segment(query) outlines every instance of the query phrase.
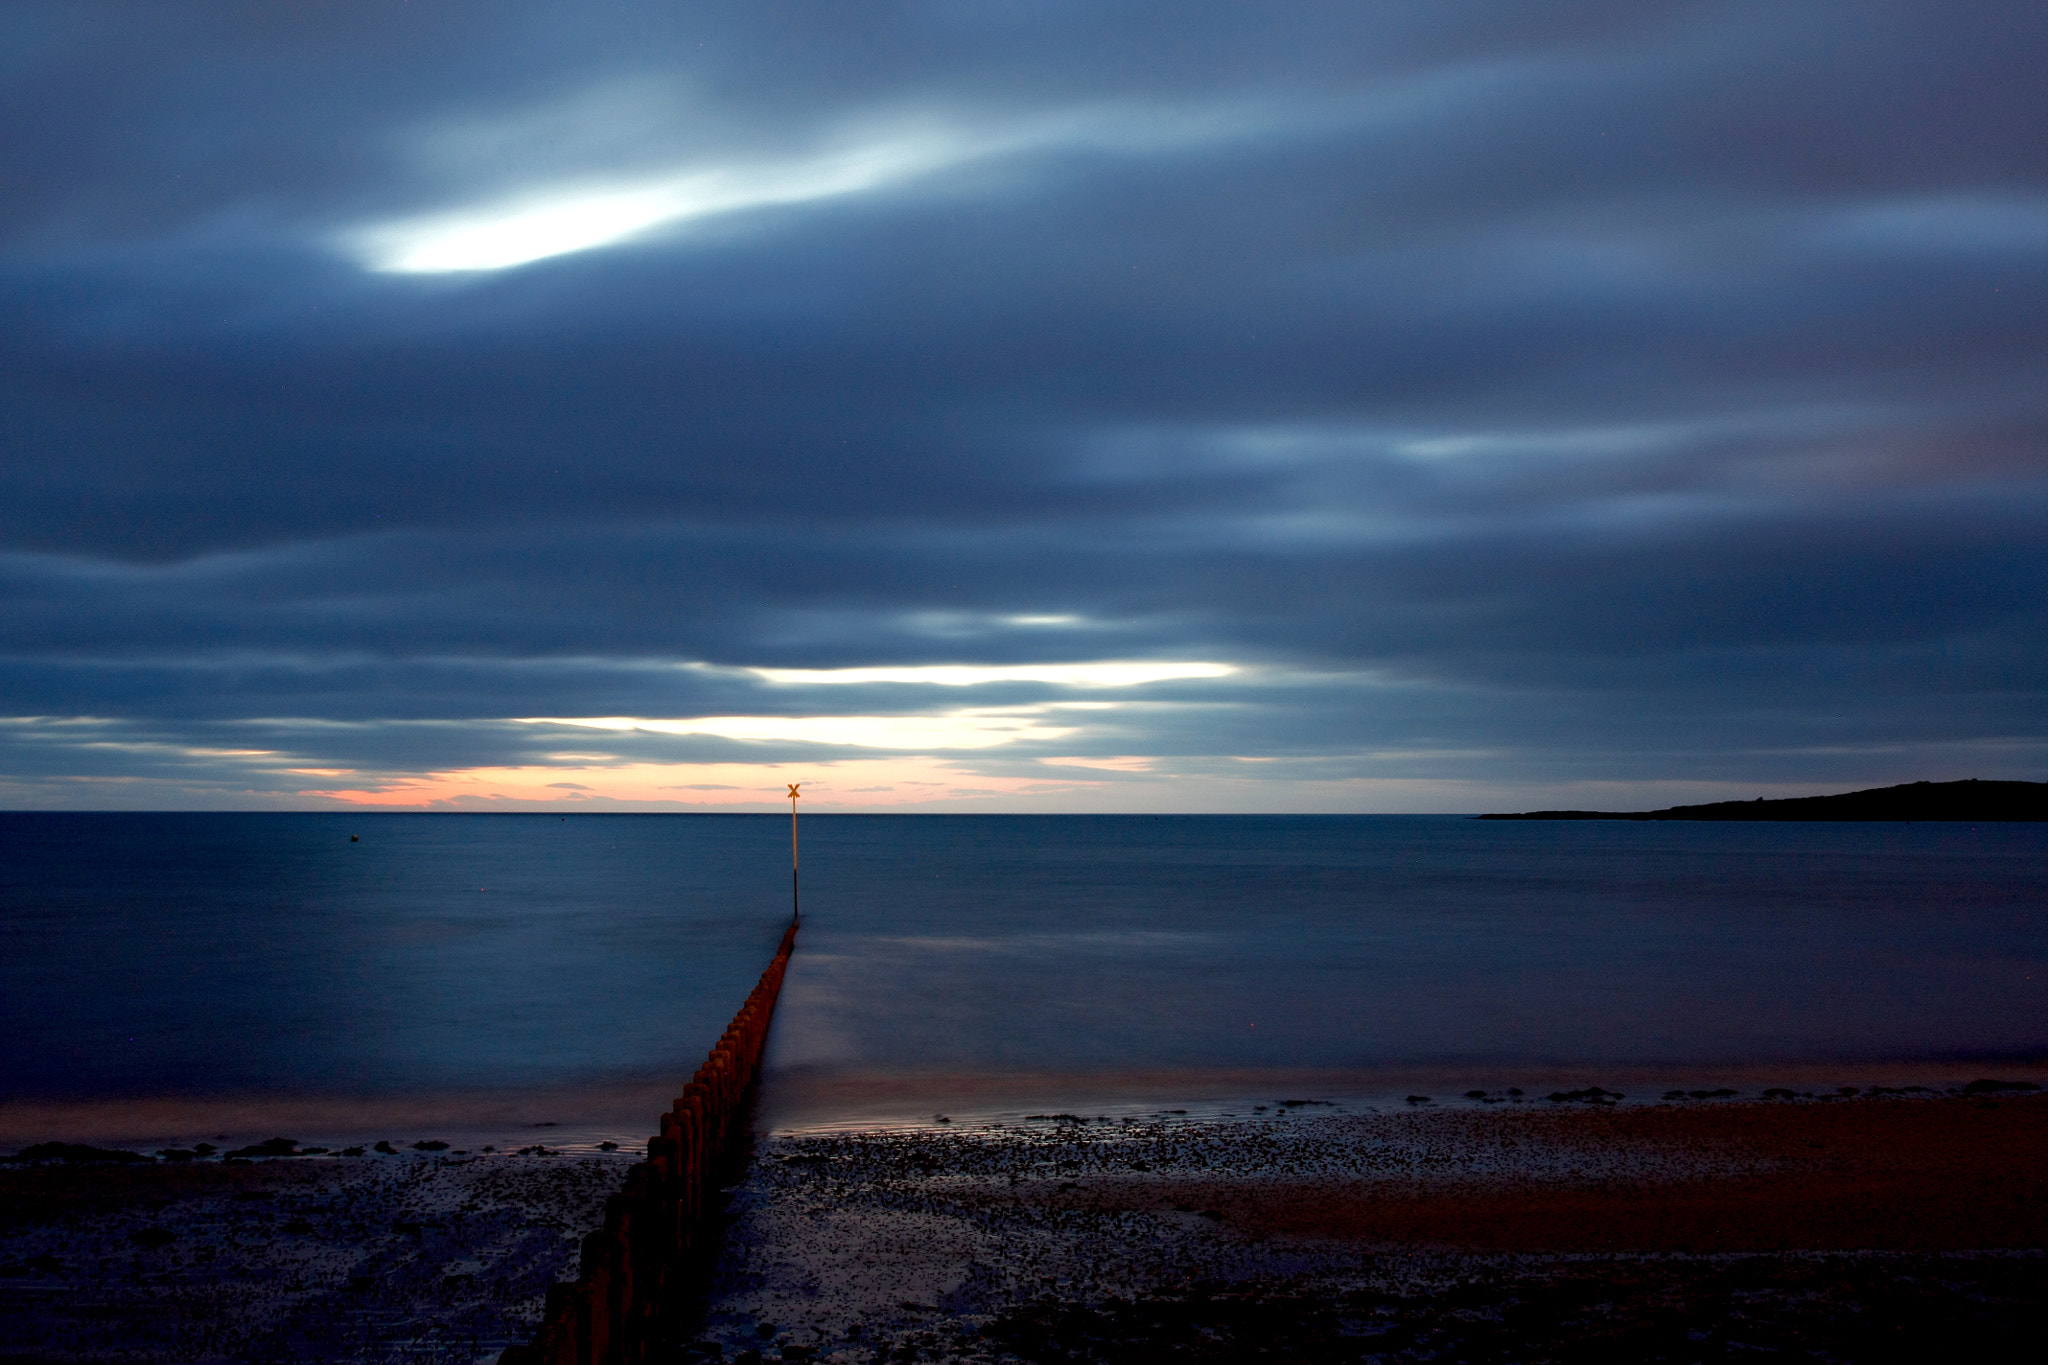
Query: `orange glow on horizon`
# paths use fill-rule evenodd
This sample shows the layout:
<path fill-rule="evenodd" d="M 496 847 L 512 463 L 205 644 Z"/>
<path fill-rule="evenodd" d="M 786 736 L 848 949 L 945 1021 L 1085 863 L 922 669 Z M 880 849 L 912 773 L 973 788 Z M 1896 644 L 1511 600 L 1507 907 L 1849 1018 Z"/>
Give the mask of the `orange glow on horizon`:
<path fill-rule="evenodd" d="M 570 766 L 489 767 L 395 776 L 361 788 L 302 791 L 302 796 L 326 798 L 352 806 L 406 809 L 552 804 L 697 806 L 768 805 L 784 801 L 790 774 L 802 776 L 805 797 L 828 807 L 884 807 L 1091 788 L 1100 784 L 1086 780 L 1027 778 L 985 775 L 941 759 L 910 756 L 801 764 L 668 764 L 640 763 Z"/>
<path fill-rule="evenodd" d="M 1153 757 L 1134 755 L 1103 757 L 1072 756 L 1040 758 L 1039 762 L 1045 765 L 1122 772 L 1151 772 L 1157 760 Z"/>

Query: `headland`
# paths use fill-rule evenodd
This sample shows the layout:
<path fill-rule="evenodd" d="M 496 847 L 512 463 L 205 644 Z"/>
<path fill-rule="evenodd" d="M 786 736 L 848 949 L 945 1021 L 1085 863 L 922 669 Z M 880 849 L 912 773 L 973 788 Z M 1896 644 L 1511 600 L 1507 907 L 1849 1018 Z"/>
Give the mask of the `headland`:
<path fill-rule="evenodd" d="M 1639 812 L 1564 810 L 1483 814 L 1476 818 L 1490 820 L 1773 821 L 1902 821 L 2033 822 L 2048 821 L 2048 782 L 1965 780 L 1948 782 L 1920 782 L 1834 795 L 1710 803 Z"/>

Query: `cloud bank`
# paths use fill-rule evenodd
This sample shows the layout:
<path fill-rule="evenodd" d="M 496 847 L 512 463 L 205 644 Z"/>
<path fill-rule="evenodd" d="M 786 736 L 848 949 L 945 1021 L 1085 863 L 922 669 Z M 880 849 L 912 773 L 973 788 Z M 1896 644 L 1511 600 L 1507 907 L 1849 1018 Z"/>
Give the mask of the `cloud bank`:
<path fill-rule="evenodd" d="M 1834 790 L 1916 778 L 2048 776 L 2043 582 L 2048 582 L 2048 16 L 2021 4 L 1415 3 L 1326 8 L 1135 4 L 408 5 L 15 7 L 1 16 L 0 177 L 0 805 L 19 806 L 557 805 L 759 809 L 800 777 L 825 805 L 969 809 L 1451 810 Z"/>

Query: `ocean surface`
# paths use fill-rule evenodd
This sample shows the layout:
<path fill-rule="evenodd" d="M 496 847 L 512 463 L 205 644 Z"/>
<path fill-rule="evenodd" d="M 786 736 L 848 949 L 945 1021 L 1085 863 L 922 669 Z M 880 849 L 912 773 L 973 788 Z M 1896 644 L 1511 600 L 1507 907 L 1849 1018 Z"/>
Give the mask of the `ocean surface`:
<path fill-rule="evenodd" d="M 1500 822 L 1448 817 L 810 816 L 803 821 L 803 930 L 771 1042 L 771 1071 L 789 1076 L 1421 1067 L 1749 1066 L 1812 1062 L 2016 1062 L 2048 1058 L 2048 825 Z M 0 814 L 0 1101 L 229 1096 L 381 1096 L 666 1082 L 691 1072 L 765 964 L 790 911 L 788 819 L 774 816 L 319 814 Z"/>

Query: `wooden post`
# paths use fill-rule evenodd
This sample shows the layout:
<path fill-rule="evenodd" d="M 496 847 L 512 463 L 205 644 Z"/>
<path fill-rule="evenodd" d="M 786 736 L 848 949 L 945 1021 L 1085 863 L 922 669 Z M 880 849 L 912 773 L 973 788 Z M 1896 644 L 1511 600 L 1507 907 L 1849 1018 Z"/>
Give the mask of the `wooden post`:
<path fill-rule="evenodd" d="M 578 1281 L 549 1288 L 542 1323 L 531 1344 L 506 1347 L 499 1365 L 644 1365 L 662 1329 L 661 1316 L 670 1308 L 692 1263 L 716 1241 L 720 1183 L 742 1143 L 746 1103 L 760 1072 L 761 1055 L 797 931 L 794 914 L 773 960 L 682 1094 L 657 1122 L 658 1134 L 648 1143 L 648 1160 L 629 1169 L 621 1193 L 607 1200 L 604 1227 L 582 1240 Z M 796 854 L 793 805 L 793 872 Z"/>

